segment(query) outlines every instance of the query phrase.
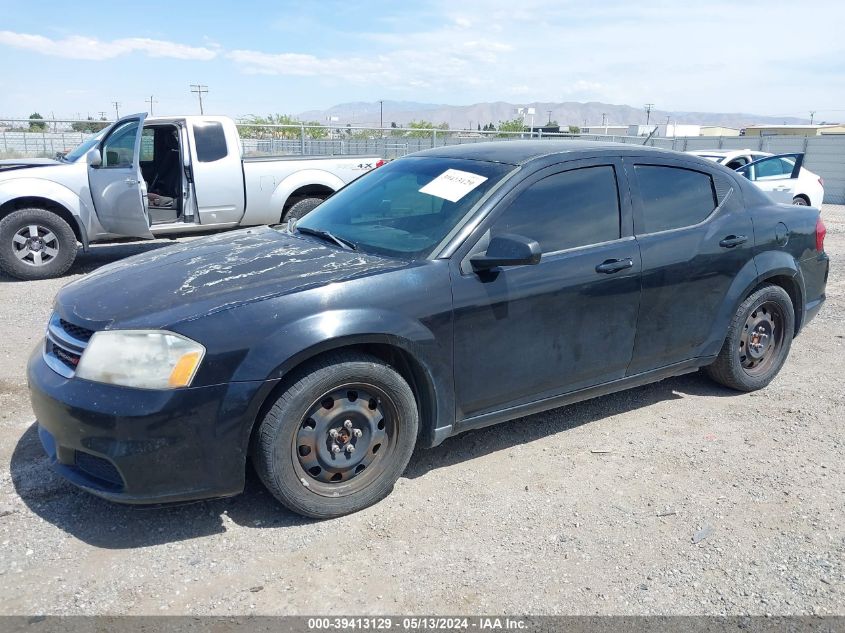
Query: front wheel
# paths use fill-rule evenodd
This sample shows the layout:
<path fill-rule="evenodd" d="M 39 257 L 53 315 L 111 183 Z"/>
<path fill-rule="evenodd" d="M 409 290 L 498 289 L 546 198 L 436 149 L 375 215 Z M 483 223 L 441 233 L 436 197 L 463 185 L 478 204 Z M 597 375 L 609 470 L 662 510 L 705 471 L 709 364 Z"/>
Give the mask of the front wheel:
<path fill-rule="evenodd" d="M 768 385 L 779 372 L 788 355 L 793 337 L 795 320 L 793 304 L 787 292 L 779 286 L 766 285 L 750 295 L 740 306 L 733 318 L 725 341 L 715 362 L 704 369 L 710 378 L 727 387 L 746 392 L 760 389 Z"/>
<path fill-rule="evenodd" d="M 260 478 L 271 493 L 292 511 L 314 518 L 332 518 L 366 508 L 388 495 L 409 461 L 415 445 L 418 426 L 417 405 L 412 391 L 405 380 L 391 367 L 376 358 L 361 354 L 342 353 L 329 356 L 305 369 L 278 398 L 262 420 L 254 440 L 253 459 Z"/>
<path fill-rule="evenodd" d="M 52 212 L 41 208 L 23 208 L 11 212 L 0 221 L 0 269 L 11 276 L 24 280 L 38 280 L 60 276 L 68 270 L 75 259 L 77 251 L 77 241 L 73 230 L 64 219 Z"/>

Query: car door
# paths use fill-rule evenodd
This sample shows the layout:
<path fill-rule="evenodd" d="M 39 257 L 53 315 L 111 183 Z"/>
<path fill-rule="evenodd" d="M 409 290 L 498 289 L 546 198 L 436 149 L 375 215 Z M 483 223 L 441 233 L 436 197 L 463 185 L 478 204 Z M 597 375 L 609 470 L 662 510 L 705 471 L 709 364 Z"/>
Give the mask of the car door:
<path fill-rule="evenodd" d="M 101 225 L 107 232 L 122 236 L 152 238 L 147 210 L 146 189 L 140 166 L 141 137 L 146 114 L 134 114 L 126 117 L 115 123 L 99 144 L 100 160 L 98 164 L 88 163 L 88 181 L 95 210 Z"/>
<path fill-rule="evenodd" d="M 749 164 L 736 171 L 753 182 L 761 189 L 765 191 L 775 202 L 791 204 L 796 193 L 796 187 L 804 157 L 804 153 L 791 153 L 764 157 Z"/>
<path fill-rule="evenodd" d="M 714 326 L 733 280 L 753 258 L 753 229 L 751 217 L 745 210 L 735 183 L 729 176 L 690 161 L 643 156 L 624 159 L 631 188 L 634 211 L 634 227 L 642 258 L 642 298 L 632 359 L 628 374 L 633 375 L 698 357 L 715 344 L 717 353 L 725 333 L 720 333 L 714 342 Z"/>
<path fill-rule="evenodd" d="M 526 179 L 503 199 L 452 259 L 455 385 L 460 420 L 623 377 L 633 348 L 640 289 L 640 256 L 632 233 L 631 210 L 621 162 L 616 159 L 571 162 L 546 169 Z M 471 256 L 484 253 L 490 238 L 501 234 L 520 235 L 538 241 L 543 253 L 539 263 L 475 273 L 467 263 Z"/>

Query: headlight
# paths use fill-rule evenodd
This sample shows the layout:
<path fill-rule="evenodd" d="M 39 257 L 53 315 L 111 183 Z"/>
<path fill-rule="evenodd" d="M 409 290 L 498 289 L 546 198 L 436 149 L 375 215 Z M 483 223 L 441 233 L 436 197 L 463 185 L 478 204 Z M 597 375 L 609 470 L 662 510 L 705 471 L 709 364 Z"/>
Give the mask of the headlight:
<path fill-rule="evenodd" d="M 114 330 L 95 332 L 83 353 L 75 373 L 77 377 L 93 381 L 146 389 L 171 389 L 190 386 L 206 350 L 202 345 L 180 335 L 164 331 Z"/>

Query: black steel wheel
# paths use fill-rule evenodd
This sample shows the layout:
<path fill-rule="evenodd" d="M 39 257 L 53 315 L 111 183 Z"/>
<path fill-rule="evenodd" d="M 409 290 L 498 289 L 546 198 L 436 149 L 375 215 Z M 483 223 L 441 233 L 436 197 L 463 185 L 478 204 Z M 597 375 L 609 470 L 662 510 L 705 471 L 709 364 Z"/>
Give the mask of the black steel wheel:
<path fill-rule="evenodd" d="M 794 308 L 788 293 L 780 286 L 766 285 L 751 294 L 739 307 L 731 322 L 726 339 L 715 362 L 704 370 L 714 380 L 728 387 L 742 391 L 753 391 L 764 387 L 770 383 L 779 372 L 789 353 L 795 325 Z"/>
<path fill-rule="evenodd" d="M 326 356 L 302 369 L 292 378 L 267 412 L 253 438 L 252 456 L 259 477 L 274 496 L 295 512 L 314 518 L 331 518 L 360 510 L 379 501 L 387 495 L 407 465 L 415 445 L 418 426 L 418 411 L 413 391 L 397 371 L 377 358 L 362 354 L 344 352 Z"/>
<path fill-rule="evenodd" d="M 294 466 L 301 478 L 306 478 L 315 493 L 330 497 L 353 494 L 363 489 L 383 473 L 396 445 L 398 410 L 393 400 L 374 384 L 350 383 L 320 396 L 309 409 L 294 438 L 293 454 L 297 457 Z"/>

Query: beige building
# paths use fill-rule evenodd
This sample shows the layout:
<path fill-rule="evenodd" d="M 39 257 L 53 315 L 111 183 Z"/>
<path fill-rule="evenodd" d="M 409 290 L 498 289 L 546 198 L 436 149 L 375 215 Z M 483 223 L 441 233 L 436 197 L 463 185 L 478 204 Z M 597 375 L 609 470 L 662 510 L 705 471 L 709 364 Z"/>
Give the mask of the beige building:
<path fill-rule="evenodd" d="M 736 128 L 720 126 L 701 126 L 699 134 L 701 136 L 715 137 L 724 136 L 740 136 L 740 129 Z"/>
<path fill-rule="evenodd" d="M 828 133 L 843 133 L 841 132 L 829 132 L 826 130 L 843 129 L 842 125 L 753 125 L 745 128 L 744 136 L 764 136 L 781 135 L 804 136 L 815 136 Z"/>

